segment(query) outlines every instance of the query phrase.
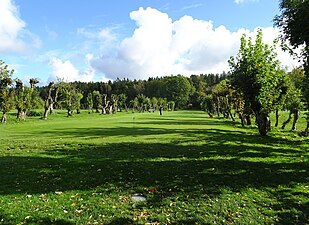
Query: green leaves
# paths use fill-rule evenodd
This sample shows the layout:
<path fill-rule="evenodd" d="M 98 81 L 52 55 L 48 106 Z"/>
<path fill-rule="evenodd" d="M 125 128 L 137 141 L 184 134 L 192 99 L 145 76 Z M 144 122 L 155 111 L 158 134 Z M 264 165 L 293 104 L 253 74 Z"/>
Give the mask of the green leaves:
<path fill-rule="evenodd" d="M 245 35 L 242 36 L 240 49 L 236 58 L 232 57 L 229 61 L 231 69 L 233 85 L 239 92 L 243 94 L 243 98 L 247 105 L 249 105 L 257 118 L 263 118 L 267 121 L 268 114 L 274 110 L 282 98 L 284 91 L 284 85 L 286 74 L 280 67 L 280 62 L 276 59 L 277 55 L 275 51 L 276 45 L 275 47 L 276 41 L 274 41 L 274 45 L 270 46 L 262 42 L 262 30 L 260 29 L 257 34 L 255 42 L 254 44 L 251 38 L 246 39 Z M 260 129 L 260 125 L 263 127 L 270 127 L 263 124 L 258 123 Z M 262 133 L 267 133 L 267 130 Z M 265 115 L 258 115 L 262 113 Z"/>
<path fill-rule="evenodd" d="M 11 84 L 12 86 L 13 81 L 11 78 L 11 77 L 14 72 L 14 70 L 9 70 L 7 64 L 6 66 L 2 60 L 0 60 L 0 109 L 3 113 L 2 120 L 2 122 L 6 122 L 6 113 L 12 108 L 13 104 L 13 97 L 12 92 L 9 88 Z"/>

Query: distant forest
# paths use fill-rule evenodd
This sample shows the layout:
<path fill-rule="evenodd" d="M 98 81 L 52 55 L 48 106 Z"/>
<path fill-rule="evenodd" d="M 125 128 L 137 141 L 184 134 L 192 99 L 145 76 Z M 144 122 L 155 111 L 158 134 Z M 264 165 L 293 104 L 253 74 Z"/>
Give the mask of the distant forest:
<path fill-rule="evenodd" d="M 78 81 L 68 83 L 78 90 L 78 92 L 82 94 L 82 98 L 80 100 L 80 109 L 89 109 L 89 95 L 100 95 L 100 98 L 105 95 L 108 101 L 113 96 L 125 98 L 124 104 L 129 107 L 133 100 L 139 96 L 143 96 L 150 99 L 156 98 L 157 99 L 163 99 L 168 102 L 174 102 L 177 109 L 201 109 L 201 103 L 204 96 L 210 94 L 213 86 L 223 80 L 229 77 L 228 73 L 223 72 L 222 74 L 209 74 L 191 75 L 189 78 L 181 75 L 150 78 L 147 80 L 143 80 L 117 79 L 113 81 L 103 82 L 82 82 Z M 39 94 L 42 99 L 48 99 L 49 86 L 44 86 L 42 87 L 37 87 Z M 55 105 L 56 109 L 57 105 Z"/>

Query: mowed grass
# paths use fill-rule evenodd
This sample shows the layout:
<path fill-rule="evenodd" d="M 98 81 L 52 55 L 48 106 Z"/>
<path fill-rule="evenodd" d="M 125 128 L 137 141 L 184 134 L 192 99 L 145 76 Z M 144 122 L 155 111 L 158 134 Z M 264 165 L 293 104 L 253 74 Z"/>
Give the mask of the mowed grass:
<path fill-rule="evenodd" d="M 196 111 L 164 112 L 162 117 L 155 113 L 119 113 L 115 115 L 81 114 L 67 119 L 65 112 L 52 115 L 45 121 L 38 118 L 29 118 L 24 122 L 17 122 L 11 118 L 11 122 L 0 126 L 0 224 L 155 224 L 309 224 L 309 138 L 300 137 L 294 132 L 275 129 L 266 137 L 260 137 L 255 126 L 242 128 L 238 122 L 217 118 L 209 119 L 205 113 Z M 134 202 L 131 197 L 136 195 L 143 196 L 147 201 Z M 300 122 L 299 129 L 305 128 L 305 121 L 303 117 Z M 284 114 L 282 120 L 288 115 Z"/>

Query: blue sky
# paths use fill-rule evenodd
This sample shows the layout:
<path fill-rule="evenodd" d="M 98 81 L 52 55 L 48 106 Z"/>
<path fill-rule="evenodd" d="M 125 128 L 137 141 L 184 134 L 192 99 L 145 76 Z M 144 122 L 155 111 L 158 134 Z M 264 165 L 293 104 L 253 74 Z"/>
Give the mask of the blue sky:
<path fill-rule="evenodd" d="M 262 28 L 266 42 L 271 42 L 278 34 L 278 30 L 274 28 L 272 20 L 278 12 L 278 1 L 272 0 L 147 0 L 43 0 L 0 0 L 0 59 L 16 71 L 14 75 L 26 81 L 30 77 L 35 77 L 41 79 L 41 86 L 52 80 L 59 78 L 69 81 L 79 80 L 84 81 L 96 81 L 120 78 L 145 79 L 151 76 L 159 76 L 175 74 L 189 75 L 203 73 L 220 73 L 229 69 L 227 62 L 228 58 L 238 53 L 240 36 L 244 33 L 254 36 L 258 27 Z M 291 68 L 297 64 L 289 56 L 278 50 L 278 55 L 283 64 Z"/>

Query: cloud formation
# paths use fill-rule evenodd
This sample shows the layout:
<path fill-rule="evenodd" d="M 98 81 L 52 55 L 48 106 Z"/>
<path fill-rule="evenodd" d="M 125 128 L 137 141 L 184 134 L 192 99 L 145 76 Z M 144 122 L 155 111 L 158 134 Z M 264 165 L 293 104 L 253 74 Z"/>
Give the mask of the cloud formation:
<path fill-rule="evenodd" d="M 85 55 L 85 62 L 88 67 L 85 71 L 82 72 L 73 65 L 71 61 L 68 60 L 64 61 L 56 57 L 51 60 L 50 63 L 52 70 L 52 71 L 48 79 L 49 83 L 51 81 L 55 81 L 58 79 L 62 80 L 66 82 L 80 81 L 85 82 L 93 81 L 94 79 L 94 71 L 89 64 L 89 61 L 94 57 L 90 54 Z"/>
<path fill-rule="evenodd" d="M 12 0 L 1 0 L 0 3 L 0 53 L 12 53 L 10 52 L 19 53 L 24 53 L 33 47 L 38 48 L 41 46 L 41 42 L 39 38 L 26 29 L 26 23 L 20 18 L 19 14 L 18 9 L 14 4 Z"/>
<path fill-rule="evenodd" d="M 103 73 L 107 78 L 111 79 L 122 78 L 126 77 L 140 79 L 147 79 L 148 77 L 169 75 L 174 74 L 180 74 L 187 75 L 205 73 L 220 73 L 229 70 L 228 61 L 229 57 L 236 55 L 239 49 L 241 35 L 245 33 L 249 36 L 256 37 L 257 28 L 252 32 L 245 29 L 240 29 L 234 33 L 223 26 L 214 27 L 212 21 L 197 20 L 190 16 L 185 16 L 173 22 L 171 18 L 166 14 L 152 8 L 141 8 L 131 13 L 130 18 L 136 22 L 137 27 L 131 37 L 124 39 L 118 48 L 116 56 L 104 55 L 98 58 L 94 58 L 90 61 L 92 66 L 99 72 Z M 278 36 L 278 30 L 274 28 L 262 28 L 265 37 L 264 42 L 271 44 L 274 39 Z M 278 49 L 279 58 L 287 65 L 292 63 L 291 58 L 285 53 Z"/>

